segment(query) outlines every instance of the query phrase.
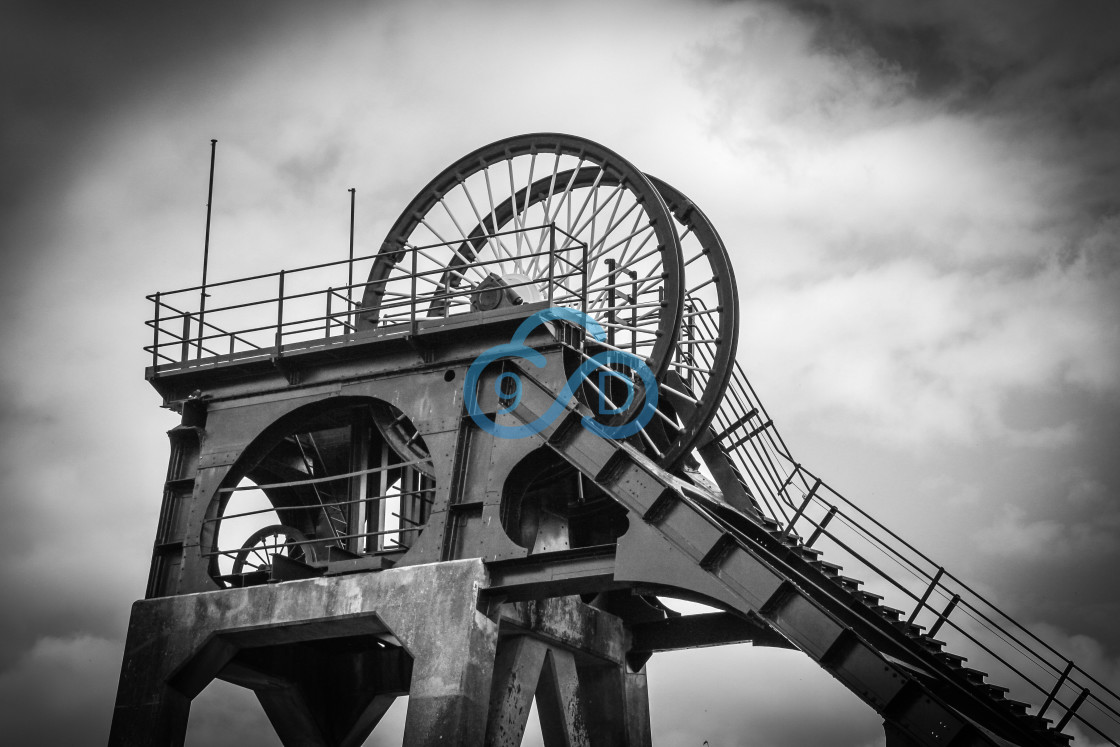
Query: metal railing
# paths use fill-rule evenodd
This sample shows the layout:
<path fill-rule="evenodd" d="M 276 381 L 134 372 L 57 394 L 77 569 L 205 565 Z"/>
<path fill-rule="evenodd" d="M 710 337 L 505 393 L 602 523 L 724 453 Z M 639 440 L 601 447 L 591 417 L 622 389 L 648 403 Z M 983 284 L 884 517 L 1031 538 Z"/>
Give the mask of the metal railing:
<path fill-rule="evenodd" d="M 287 353 L 328 344 L 330 339 L 350 337 L 365 327 L 374 327 L 378 335 L 416 334 L 427 320 L 471 312 L 473 296 L 488 273 L 502 275 L 513 259 L 506 257 L 478 260 L 468 248 L 470 244 L 461 240 L 417 246 L 405 245 L 395 253 L 394 268 L 385 279 L 355 283 L 341 278 L 368 275 L 375 262 L 388 260 L 386 253 L 374 254 L 149 295 L 155 314 L 145 323 L 152 331 L 151 343 L 143 348 L 150 355 L 153 374 L 218 363 L 280 357 Z M 471 243 L 531 232 L 549 237 L 548 246 L 516 257 L 531 266 L 535 276 L 504 283 L 503 289 L 526 289 L 526 295 L 538 294 L 551 305 L 585 305 L 587 245 L 551 223 L 471 237 Z M 366 306 L 353 298 L 373 286 L 378 286 L 378 304 Z M 451 265 L 432 254 L 433 250 L 453 248 Z M 375 315 L 376 325 L 358 321 Z"/>
<path fill-rule="evenodd" d="M 301 540 L 288 540 L 282 544 L 254 545 L 256 550 L 275 551 L 294 546 L 303 546 L 306 551 L 332 546 L 368 554 L 362 547 L 366 540 L 375 539 L 387 546 L 379 551 L 392 552 L 407 549 L 412 541 L 402 541 L 403 535 L 421 533 L 425 528 L 436 488 L 429 478 L 420 478 L 417 468 L 427 460 L 414 460 L 387 464 L 352 472 L 265 484 L 249 484 L 223 488 L 218 491 L 228 498 L 240 492 L 279 491 L 311 487 L 317 499 L 312 503 L 288 503 L 247 510 L 227 511 L 218 516 L 204 519 L 204 524 L 221 524 L 232 520 L 302 512 L 308 515 L 322 514 L 325 524 L 330 525 L 330 534 L 323 536 L 309 536 Z M 318 486 L 347 482 L 353 478 L 400 471 L 402 481 L 410 470 L 414 476 L 411 487 L 393 484 L 386 492 L 345 499 L 324 499 L 318 492 Z M 359 506 L 366 508 L 367 526 L 352 528 L 366 531 L 345 531 L 339 533 L 333 523 L 329 510 L 341 512 Z M 245 554 L 247 548 L 243 546 L 223 548 L 217 546 L 202 553 L 202 557 L 220 557 L 233 558 Z M 397 513 L 392 514 L 397 526 L 388 526 L 384 518 L 378 519 L 380 511 L 369 510 L 391 502 L 398 503 Z"/>
<path fill-rule="evenodd" d="M 967 656 L 969 665 L 989 675 L 988 684 L 1009 689 L 1006 696 L 1033 705 L 1035 714 L 1055 721 L 1053 728 L 1061 732 L 1069 727 L 1077 745 L 1100 741 L 1116 746 L 1120 741 L 1120 697 L 1105 684 L 839 492 L 794 459 L 737 361 L 726 393 L 711 426 L 737 471 L 740 481 L 770 516 L 803 545 L 823 550 L 828 561 L 844 565 L 844 573 L 862 581 L 866 589 L 900 605 L 901 619 L 925 627 L 927 636 L 944 641 L 946 651 Z M 715 337 L 716 329 L 704 315 L 697 315 L 698 335 Z M 708 353 L 703 346 L 696 346 L 696 354 L 703 358 Z M 697 365 L 711 366 L 714 361 L 701 359 Z M 688 299 L 702 309 L 699 299 Z"/>

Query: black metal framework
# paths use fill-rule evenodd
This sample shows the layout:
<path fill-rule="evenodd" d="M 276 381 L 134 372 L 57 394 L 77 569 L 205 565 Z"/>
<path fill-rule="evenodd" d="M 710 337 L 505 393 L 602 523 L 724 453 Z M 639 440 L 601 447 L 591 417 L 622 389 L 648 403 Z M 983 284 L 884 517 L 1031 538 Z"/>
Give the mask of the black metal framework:
<path fill-rule="evenodd" d="M 896 701 L 872 703 L 890 718 L 921 699 L 946 720 L 955 711 L 983 726 L 985 717 L 1031 744 L 1061 744 L 1066 726 L 1116 745 L 1120 729 L 1120 696 L 795 460 L 736 359 L 738 304 L 729 254 L 708 218 L 677 189 L 642 173 L 604 147 L 569 135 L 539 134 L 501 140 L 458 160 L 424 188 L 395 223 L 378 253 L 344 260 L 153 295 L 150 380 L 185 417 L 175 432 L 148 596 L 387 568 L 399 560 L 417 564 L 482 557 L 497 581 L 494 599 L 587 593 L 624 618 L 661 626 L 665 614 L 608 598 L 616 591 L 658 588 L 695 595 L 759 620 L 750 634 L 793 643 L 846 681 L 884 686 L 905 678 L 910 689 Z M 506 327 L 522 304 L 578 307 L 607 328 L 607 340 L 595 341 L 563 325 L 539 338 L 555 367 L 537 380 L 523 370 L 533 392 L 511 418 L 527 416 L 554 395 L 561 375 L 599 349 L 617 349 L 642 355 L 658 376 L 660 407 L 649 427 L 625 443 L 607 442 L 579 427 L 591 398 L 585 390 L 533 443 L 499 444 L 465 418 L 457 374 Z M 645 581 L 633 558 L 636 536 L 695 563 Z M 352 389 L 339 405 L 317 400 L 283 364 L 297 358 L 323 380 Z M 713 635 L 735 640 L 745 626 L 712 618 Z M 237 426 L 234 406 L 256 412 L 263 432 Z M 230 439 L 228 451 L 203 438 L 210 426 Z M 199 382 L 228 400 L 210 410 Z M 196 574 L 178 586 L 182 568 L 193 563 Z M 874 668 L 847 656 L 883 657 Z M 405 411 L 427 418 L 422 434 Z M 616 575 L 615 556 L 622 558 L 630 576 Z M 287 411 L 287 397 L 310 400 Z M 251 494 L 264 502 L 238 507 Z M 430 453 L 425 435 L 441 445 Z M 508 359 L 502 371 L 521 370 Z"/>

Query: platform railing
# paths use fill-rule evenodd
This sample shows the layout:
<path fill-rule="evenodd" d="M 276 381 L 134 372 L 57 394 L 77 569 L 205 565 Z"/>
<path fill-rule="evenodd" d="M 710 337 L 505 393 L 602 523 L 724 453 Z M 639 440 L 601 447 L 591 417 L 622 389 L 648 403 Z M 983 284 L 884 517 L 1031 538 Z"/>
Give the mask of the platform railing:
<path fill-rule="evenodd" d="M 281 357 L 286 353 L 312 348 L 375 326 L 378 334 L 416 334 L 427 320 L 470 312 L 480 279 L 492 273 L 502 276 L 510 264 L 508 257 L 480 260 L 472 256 L 462 239 L 419 246 L 405 245 L 398 250 L 394 269 L 385 279 L 350 283 L 338 276 L 367 276 L 374 263 L 387 255 L 380 253 L 148 295 L 155 312 L 146 323 L 152 332 L 151 344 L 145 346 L 153 374 L 225 362 Z M 538 294 L 551 305 L 585 305 L 587 245 L 552 223 L 473 236 L 472 243 L 522 233 L 548 236 L 548 245 L 517 258 L 530 263 L 536 276 L 504 283 L 502 291 L 523 289 L 525 297 Z M 363 295 L 369 286 L 377 285 L 381 296 L 376 306 L 365 306 L 354 297 Z M 442 263 L 432 250 L 456 247 L 453 266 Z M 359 319 L 376 315 L 376 325 L 359 324 Z"/>
<path fill-rule="evenodd" d="M 427 461 L 423 459 L 390 463 L 357 471 L 264 484 L 247 484 L 219 489 L 228 507 L 221 515 L 204 519 L 204 525 L 222 526 L 227 522 L 251 517 L 262 518 L 282 513 L 293 514 L 322 515 L 324 524 L 331 524 L 328 510 L 350 513 L 352 508 L 363 507 L 367 516 L 377 517 L 380 504 L 398 503 L 397 513 L 392 514 L 397 526 L 379 525 L 375 528 L 353 527 L 364 531 L 335 531 L 333 525 L 328 536 L 310 536 L 304 539 L 289 539 L 281 544 L 253 545 L 254 549 L 270 555 L 293 546 L 305 546 L 306 550 L 328 546 L 343 548 L 365 545 L 368 540 L 375 540 L 387 546 L 378 552 L 395 552 L 407 548 L 412 541 L 402 542 L 404 535 L 422 532 L 433 501 L 434 485 L 427 484 L 421 479 L 415 479 L 411 487 L 395 484 L 388 486 L 387 492 L 366 494 L 356 498 L 322 497 L 317 489 L 321 486 L 332 486 L 349 491 L 348 484 L 353 478 L 416 471 Z M 311 488 L 317 500 L 307 503 L 292 502 L 245 510 L 237 505 L 236 496 L 261 492 L 286 491 Z M 203 558 L 217 557 L 234 558 L 247 552 L 245 546 L 215 547 L 202 553 Z M 406 504 L 414 504 L 418 510 L 406 510 Z"/>
<path fill-rule="evenodd" d="M 747 489 L 768 515 L 801 544 L 824 551 L 823 559 L 844 566 L 843 574 L 862 581 L 865 589 L 883 597 L 883 603 L 897 605 L 902 625 L 910 623 L 924 627 L 926 636 L 944 641 L 946 651 L 968 657 L 967 665 L 988 674 L 988 684 L 1008 688 L 1007 696 L 1034 706 L 1033 715 L 1048 717 L 1056 730 L 1075 734 L 1075 745 L 1100 743 L 1117 745 L 1120 738 L 1120 698 L 1115 691 L 906 540 L 795 460 L 739 365 L 735 364 L 725 398 L 711 425 Z M 698 314 L 698 335 L 715 335 L 711 321 Z M 713 360 L 702 360 L 699 365 L 712 366 Z M 702 301 L 689 299 L 702 308 Z"/>

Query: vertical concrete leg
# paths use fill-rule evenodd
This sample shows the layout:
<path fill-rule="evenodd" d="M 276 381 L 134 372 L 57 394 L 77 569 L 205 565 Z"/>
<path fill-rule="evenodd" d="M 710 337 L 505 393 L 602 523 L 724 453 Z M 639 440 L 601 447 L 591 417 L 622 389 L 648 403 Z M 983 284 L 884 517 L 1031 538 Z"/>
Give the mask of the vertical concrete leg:
<path fill-rule="evenodd" d="M 169 683 L 170 675 L 185 657 L 184 644 L 173 627 L 159 624 L 143 605 L 134 605 L 127 634 L 124 657 L 108 745 L 124 747 L 181 747 L 184 743 L 192 695 Z"/>
<path fill-rule="evenodd" d="M 118 694 L 118 703 L 115 710 L 108 744 L 112 746 L 129 747 L 181 747 L 184 743 L 191 700 L 164 683 L 152 681 L 148 683 L 151 689 L 139 693 L 143 686 L 140 682 L 134 680 L 132 684 L 139 686 L 133 696 Z"/>
<path fill-rule="evenodd" d="M 590 747 L 577 669 L 572 652 L 550 647 L 540 678 L 537 690 L 537 704 L 545 747 Z"/>
<path fill-rule="evenodd" d="M 644 665 L 639 672 L 631 672 L 624 665 L 622 673 L 624 690 L 627 743 L 631 747 L 649 747 L 652 743 L 652 739 L 646 671 Z"/>
<path fill-rule="evenodd" d="M 403 744 L 420 747 L 430 745 L 471 747 L 482 744 L 485 734 L 492 674 L 497 645 L 497 625 L 478 612 L 473 601 L 451 614 L 439 614 L 445 610 L 416 609 L 415 615 L 422 624 L 410 631 L 408 638 L 400 637 L 414 658 Z M 434 590 L 433 594 L 446 594 L 446 590 Z M 395 632 L 404 626 L 391 626 Z"/>
<path fill-rule="evenodd" d="M 521 744 L 526 727 L 528 718 L 547 655 L 547 648 L 543 643 L 525 636 L 515 636 L 501 639 L 494 665 L 485 745 L 496 747 L 515 747 Z"/>
<path fill-rule="evenodd" d="M 589 733 L 591 737 L 590 744 L 596 747 L 620 746 L 627 747 L 650 747 L 652 739 L 649 717 L 648 694 L 644 668 L 638 673 L 632 672 L 623 664 L 616 667 L 580 667 L 580 675 Z"/>

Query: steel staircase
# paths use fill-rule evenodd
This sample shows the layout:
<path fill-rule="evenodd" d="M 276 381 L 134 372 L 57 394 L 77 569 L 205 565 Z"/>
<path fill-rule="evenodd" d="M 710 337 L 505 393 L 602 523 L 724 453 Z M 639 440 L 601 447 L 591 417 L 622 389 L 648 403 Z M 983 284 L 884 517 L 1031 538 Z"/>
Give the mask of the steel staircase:
<path fill-rule="evenodd" d="M 1114 746 L 1120 739 L 1120 698 L 1109 688 L 835 490 L 796 462 L 736 361 L 726 393 L 713 420 L 711 440 L 727 458 L 741 488 L 749 493 L 760 508 L 760 520 L 782 527 L 797 525 L 808 535 L 801 545 L 810 549 L 820 541 L 829 546 L 829 555 L 842 555 L 858 576 L 875 580 L 877 589 L 894 597 L 901 595 L 903 605 L 912 611 L 892 610 L 913 626 L 917 619 L 927 620 L 929 629 L 919 644 L 933 648 L 961 670 L 962 674 L 1017 712 L 1027 713 L 1028 703 L 1007 697 L 1009 692 L 1036 707 L 1036 721 L 1050 723 L 1047 712 L 1056 719 L 1055 730 L 1060 732 L 1073 720 L 1090 739 L 1102 738 Z M 965 665 L 966 658 L 941 651 L 946 644 L 936 638 L 943 630 L 955 649 L 970 651 L 1012 688 L 984 683 L 985 673 Z M 698 336 L 714 333 L 709 319 L 700 314 Z M 840 575 L 841 567 L 826 563 L 826 568 Z M 898 571 L 888 574 L 884 567 L 893 565 Z M 855 579 L 839 582 L 850 585 Z"/>
<path fill-rule="evenodd" d="M 539 437 L 643 521 L 619 541 L 619 567 L 635 581 L 701 590 L 741 614 L 756 614 L 918 743 L 932 745 L 1067 745 L 1072 737 L 1064 732 L 1072 721 L 1079 730 L 1116 744 L 1120 699 L 1111 691 L 813 475 L 793 459 L 738 366 L 708 437 L 729 460 L 741 491 L 752 500 L 748 506 L 662 470 L 631 445 L 599 438 L 580 425 L 585 412 L 576 404 Z M 530 421 L 546 410 L 555 396 L 523 369 L 518 373 L 529 385 L 517 415 Z M 871 558 L 884 555 L 913 577 L 904 583 L 880 569 Z M 909 598 L 910 613 L 890 605 L 858 577 L 873 580 L 875 589 Z M 950 650 L 947 644 L 978 658 L 1011 688 L 987 682 L 988 672 L 968 665 L 969 659 Z M 659 549 L 679 562 L 672 571 L 663 559 L 651 573 L 640 570 Z M 855 571 L 826 560 L 817 542 Z M 938 613 L 932 602 L 947 598 L 950 603 Z M 642 555 L 642 562 L 625 562 L 629 554 Z M 928 626 L 917 620 L 934 616 Z"/>

